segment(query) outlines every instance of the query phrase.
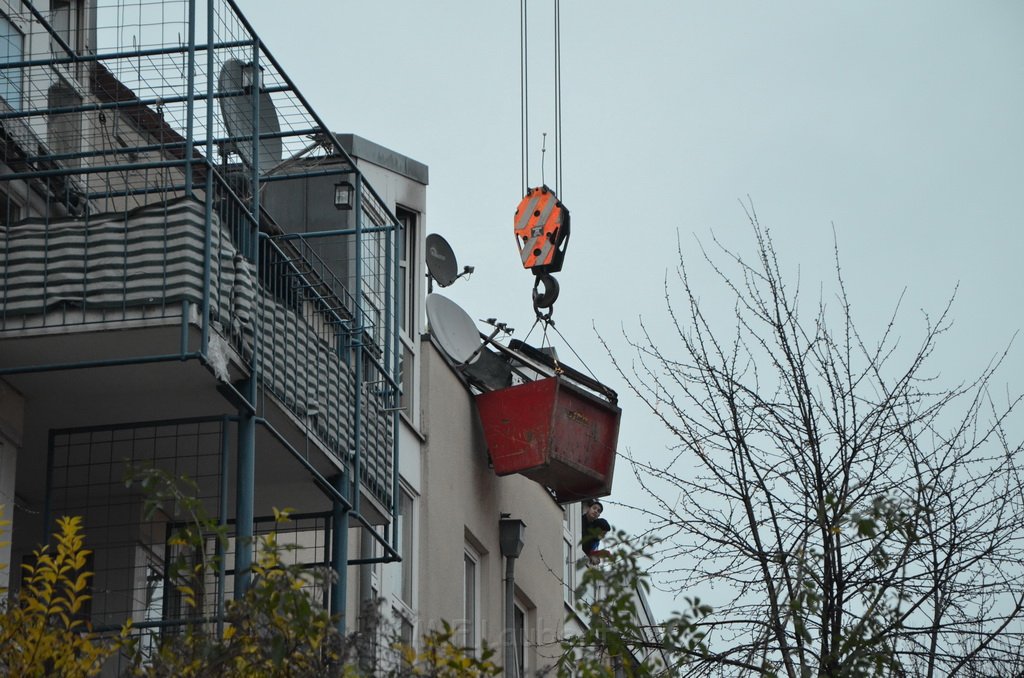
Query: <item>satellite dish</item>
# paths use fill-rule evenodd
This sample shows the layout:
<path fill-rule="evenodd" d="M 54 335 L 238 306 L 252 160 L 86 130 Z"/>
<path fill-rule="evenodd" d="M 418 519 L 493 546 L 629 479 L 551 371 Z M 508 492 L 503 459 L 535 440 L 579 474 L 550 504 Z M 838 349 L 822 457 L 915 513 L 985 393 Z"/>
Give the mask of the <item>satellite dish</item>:
<path fill-rule="evenodd" d="M 274 104 L 270 94 L 263 90 L 262 85 L 258 97 L 259 116 L 257 126 L 254 118 L 251 94 L 247 93 L 227 95 L 220 98 L 222 115 L 228 134 L 236 139 L 233 143 L 234 149 L 246 165 L 253 166 L 252 142 L 245 140 L 251 138 L 255 130 L 260 134 L 258 154 L 259 173 L 264 174 L 280 164 L 282 157 L 282 139 L 277 135 L 280 131 L 280 125 Z M 244 71 L 252 67 L 232 57 L 226 61 L 221 68 L 218 83 L 220 93 L 242 91 L 246 86 Z M 264 135 L 275 135 L 270 137 Z"/>
<path fill-rule="evenodd" d="M 426 239 L 426 264 L 431 277 L 442 287 L 450 286 L 458 277 L 458 268 L 455 254 L 447 241 L 441 236 L 437 234 L 427 234 Z"/>
<path fill-rule="evenodd" d="M 482 344 L 479 332 L 474 322 L 468 314 L 454 302 L 440 294 L 434 293 L 426 297 L 426 312 L 430 330 L 442 348 L 452 360 L 459 364 L 474 363 L 479 357 Z"/>

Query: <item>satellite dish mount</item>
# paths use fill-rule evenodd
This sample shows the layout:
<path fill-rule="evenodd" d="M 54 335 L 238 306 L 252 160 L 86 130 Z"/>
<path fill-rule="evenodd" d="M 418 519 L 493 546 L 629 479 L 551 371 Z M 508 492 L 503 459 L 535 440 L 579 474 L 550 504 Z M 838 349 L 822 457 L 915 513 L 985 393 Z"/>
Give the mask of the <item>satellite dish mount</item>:
<path fill-rule="evenodd" d="M 245 165 L 251 167 L 256 166 L 260 174 L 266 174 L 281 163 L 283 150 L 280 124 L 272 97 L 263 87 L 263 68 L 252 62 L 245 63 L 235 58 L 230 58 L 223 63 L 218 79 L 221 108 L 225 128 L 230 138 L 225 147 L 236 153 Z M 252 141 L 254 134 L 258 135 L 258 142 L 254 145 Z"/>

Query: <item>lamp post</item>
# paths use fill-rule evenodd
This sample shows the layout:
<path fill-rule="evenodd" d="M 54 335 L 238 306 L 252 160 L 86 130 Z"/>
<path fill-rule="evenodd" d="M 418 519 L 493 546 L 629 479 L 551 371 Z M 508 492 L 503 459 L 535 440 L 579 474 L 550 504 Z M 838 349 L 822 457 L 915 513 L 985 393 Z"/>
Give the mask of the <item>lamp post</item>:
<path fill-rule="evenodd" d="M 505 675 L 511 678 L 521 678 L 515 639 L 514 590 L 515 585 L 514 572 L 515 561 L 520 555 L 525 544 L 524 532 L 526 524 L 522 520 L 509 518 L 504 513 L 499 523 L 499 539 L 501 554 L 506 560 L 505 593 Z"/>

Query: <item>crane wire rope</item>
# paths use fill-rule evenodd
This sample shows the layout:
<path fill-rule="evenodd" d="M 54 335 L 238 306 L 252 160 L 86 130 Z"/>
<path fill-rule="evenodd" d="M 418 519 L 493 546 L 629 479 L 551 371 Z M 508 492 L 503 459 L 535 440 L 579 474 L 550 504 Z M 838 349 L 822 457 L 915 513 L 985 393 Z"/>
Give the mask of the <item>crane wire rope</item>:
<path fill-rule="evenodd" d="M 553 345 L 548 336 L 549 329 L 553 331 L 561 340 L 569 350 L 578 362 L 595 381 L 600 381 L 590 366 L 576 350 L 568 340 L 557 328 L 553 320 L 538 317 L 531 326 L 529 330 L 522 341 L 526 343 L 538 325 L 543 324 L 542 337 L 540 344 L 541 348 Z M 556 369 L 560 369 L 557 357 L 553 353 L 552 358 L 556 364 Z"/>
<path fill-rule="evenodd" d="M 561 35 L 560 12 L 560 0 L 554 0 L 554 47 L 555 69 L 555 96 L 554 100 L 555 110 L 555 146 L 554 150 L 555 180 L 555 185 L 557 193 L 564 202 L 564 194 L 562 182 L 562 133 L 561 84 Z"/>
<path fill-rule="evenodd" d="M 529 135 L 529 29 L 528 0 L 520 0 L 520 88 L 521 112 L 521 193 L 525 193 L 529 185 L 530 140 Z M 554 187 L 559 196 L 564 197 L 562 189 L 563 169 L 562 146 L 562 97 L 561 74 L 561 29 L 560 0 L 553 1 L 554 42 Z"/>
<path fill-rule="evenodd" d="M 554 176 L 555 191 L 564 201 L 563 180 L 563 165 L 561 32 L 560 0 L 553 0 L 554 56 Z M 520 55 L 521 123 L 521 170 L 522 190 L 525 194 L 529 186 L 529 75 L 528 62 L 529 46 L 528 35 L 529 31 L 528 20 L 527 0 L 520 0 Z M 534 293 L 536 319 L 525 337 L 527 341 L 539 324 L 543 325 L 541 346 L 550 346 L 548 330 L 552 329 L 591 375 L 597 377 L 562 333 L 558 331 L 552 318 L 553 303 L 547 313 L 542 313 L 536 304 L 537 286 L 535 282 Z M 542 178 L 544 175 L 544 155 L 546 148 L 546 133 L 544 133 L 545 143 L 542 149 Z"/>
<path fill-rule="evenodd" d="M 527 7 L 527 0 L 520 0 L 520 83 L 521 117 L 521 193 L 525 193 L 528 186 L 528 171 L 529 159 L 528 140 L 529 136 L 528 95 L 528 37 L 527 24 L 528 20 Z"/>

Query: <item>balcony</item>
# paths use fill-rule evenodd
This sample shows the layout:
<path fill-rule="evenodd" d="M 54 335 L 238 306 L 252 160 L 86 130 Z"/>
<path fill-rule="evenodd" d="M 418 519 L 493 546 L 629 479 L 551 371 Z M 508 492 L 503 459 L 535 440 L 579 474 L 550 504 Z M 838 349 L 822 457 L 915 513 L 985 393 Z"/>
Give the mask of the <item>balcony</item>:
<path fill-rule="evenodd" d="M 124 474 L 136 464 L 191 478 L 211 514 L 226 524 L 240 520 L 237 507 L 250 500 L 256 525 L 277 506 L 320 517 L 341 503 L 352 521 L 380 539 L 376 526 L 393 520 L 398 381 L 398 222 L 229 1 L 108 3 L 96 2 L 96 26 L 82 26 L 74 41 L 58 34 L 31 8 L 9 18 L 23 35 L 23 54 L 0 65 L 0 205 L 0 376 L 26 403 L 15 491 L 29 511 L 16 528 L 35 543 L 58 513 L 83 514 L 98 559 L 113 558 L 133 543 L 158 552 L 164 530 L 141 515 L 139 491 L 125 485 Z M 352 210 L 335 210 L 332 186 L 344 180 L 354 187 Z M 322 190 L 322 211 L 294 208 Z M 243 452 L 256 461 L 249 480 L 241 468 Z M 251 440 L 242 428 L 245 421 L 256 421 Z"/>

